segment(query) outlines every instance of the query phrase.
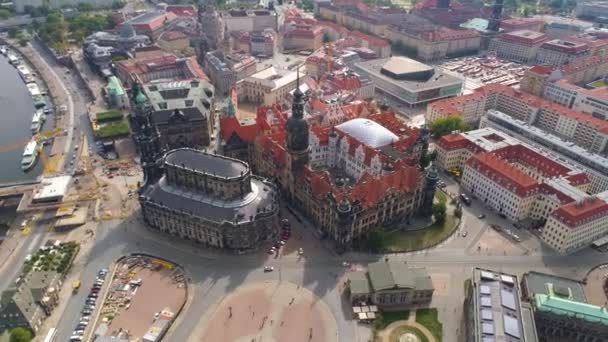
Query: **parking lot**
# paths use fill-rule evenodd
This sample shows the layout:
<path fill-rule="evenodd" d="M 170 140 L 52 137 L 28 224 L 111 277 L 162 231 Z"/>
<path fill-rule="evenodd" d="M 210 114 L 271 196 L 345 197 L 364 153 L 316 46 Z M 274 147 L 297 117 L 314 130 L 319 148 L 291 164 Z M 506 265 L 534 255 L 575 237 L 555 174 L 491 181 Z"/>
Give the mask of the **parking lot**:
<path fill-rule="evenodd" d="M 113 279 L 108 279 L 108 291 L 100 311 L 95 331 L 96 335 L 126 338 L 130 340 L 141 340 L 158 318 L 161 312 L 177 313 L 186 300 L 185 280 L 181 270 L 168 262 L 146 257 L 138 256 L 127 258 L 117 266 Z"/>
<path fill-rule="evenodd" d="M 448 73 L 465 79 L 465 92 L 470 91 L 485 85 L 498 83 L 516 88 L 519 88 L 519 84 L 526 70 L 530 67 L 517 62 L 509 61 L 489 55 L 487 56 L 474 56 L 452 59 L 437 66 L 441 68 Z"/>

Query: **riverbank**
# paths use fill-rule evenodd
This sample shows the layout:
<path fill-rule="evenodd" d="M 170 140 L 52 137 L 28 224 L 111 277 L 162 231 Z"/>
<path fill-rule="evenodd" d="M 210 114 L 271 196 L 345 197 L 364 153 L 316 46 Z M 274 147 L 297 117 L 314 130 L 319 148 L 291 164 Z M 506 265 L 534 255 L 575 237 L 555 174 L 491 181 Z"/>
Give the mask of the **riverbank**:
<path fill-rule="evenodd" d="M 73 105 L 71 96 L 59 78 L 33 47 L 29 44 L 24 47 L 20 46 L 16 42 L 6 39 L 0 38 L 0 43 L 6 44 L 17 53 L 28 63 L 35 72 L 47 90 L 51 103 L 50 107 L 54 109 L 54 122 L 53 128 L 63 128 L 67 134 L 63 135 L 59 135 L 55 137 L 48 153 L 48 163 L 51 163 L 55 173 L 61 173 L 64 169 L 64 161 L 70 150 L 70 146 L 73 139 L 74 116 Z"/>

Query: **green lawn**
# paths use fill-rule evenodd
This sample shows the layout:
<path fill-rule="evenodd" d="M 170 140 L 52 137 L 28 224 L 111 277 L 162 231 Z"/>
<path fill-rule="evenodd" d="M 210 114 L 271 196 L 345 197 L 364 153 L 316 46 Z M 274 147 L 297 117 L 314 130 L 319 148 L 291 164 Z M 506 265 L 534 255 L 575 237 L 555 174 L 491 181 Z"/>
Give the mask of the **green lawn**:
<path fill-rule="evenodd" d="M 436 197 L 437 201 L 442 202 L 447 204 L 448 199 L 446 195 L 443 191 L 437 190 L 435 193 L 435 199 Z"/>
<path fill-rule="evenodd" d="M 392 323 L 401 320 L 407 320 L 409 317 L 409 311 L 405 310 L 406 311 L 398 311 L 384 312 L 380 313 L 374 322 L 374 326 L 377 330 L 381 330 L 385 328 Z"/>
<path fill-rule="evenodd" d="M 124 122 L 113 123 L 107 124 L 99 128 L 96 133 L 99 138 L 108 138 L 126 136 L 129 134 L 129 127 L 127 123 L 123 121 Z"/>
<path fill-rule="evenodd" d="M 435 223 L 428 228 L 416 231 L 408 231 L 400 230 L 389 233 L 384 237 L 384 249 L 388 252 L 404 252 L 414 250 L 418 250 L 430 247 L 448 236 L 453 232 L 455 221 L 454 215 L 447 215 L 445 222 L 443 224 L 439 223 Z"/>
<path fill-rule="evenodd" d="M 416 310 L 416 322 L 426 327 L 436 339 L 438 342 L 442 342 L 442 323 L 438 321 L 438 316 L 437 309 L 434 308 L 430 309 L 420 309 Z"/>
<path fill-rule="evenodd" d="M 590 85 L 595 88 L 607 87 L 606 86 L 608 85 L 602 80 L 598 80 L 596 81 L 591 83 Z"/>
<path fill-rule="evenodd" d="M 428 340 L 424 334 L 418 329 L 413 327 L 407 326 L 402 326 L 397 328 L 392 331 L 389 337 L 389 341 L 392 342 L 399 342 L 399 340 L 400 336 L 406 333 L 411 333 L 415 335 L 419 338 L 421 342 L 428 342 Z"/>
<path fill-rule="evenodd" d="M 102 122 L 118 120 L 122 119 L 123 115 L 123 113 L 119 111 L 107 111 L 105 112 L 101 112 L 96 114 L 96 118 L 98 122 Z"/>

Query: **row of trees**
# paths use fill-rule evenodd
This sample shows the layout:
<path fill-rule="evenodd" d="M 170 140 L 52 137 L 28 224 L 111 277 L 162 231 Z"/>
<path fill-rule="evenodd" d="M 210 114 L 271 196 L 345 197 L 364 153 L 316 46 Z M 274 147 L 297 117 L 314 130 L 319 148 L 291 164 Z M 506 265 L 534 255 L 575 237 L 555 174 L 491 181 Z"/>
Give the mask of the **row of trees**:
<path fill-rule="evenodd" d="M 116 24 L 113 16 L 109 14 L 97 14 L 81 13 L 67 20 L 64 17 L 60 11 L 51 11 L 48 15 L 45 23 L 34 22 L 32 26 L 42 41 L 53 49 L 61 53 L 66 51 L 68 38 L 74 39 L 76 42 L 81 43 L 85 37 L 94 32 L 113 28 Z"/>
<path fill-rule="evenodd" d="M 441 118 L 436 120 L 431 123 L 430 128 L 434 138 L 437 139 L 454 131 L 460 131 L 462 132 L 467 131 L 471 128 L 464 123 L 461 117 L 455 116 L 447 116 L 449 117 Z"/>

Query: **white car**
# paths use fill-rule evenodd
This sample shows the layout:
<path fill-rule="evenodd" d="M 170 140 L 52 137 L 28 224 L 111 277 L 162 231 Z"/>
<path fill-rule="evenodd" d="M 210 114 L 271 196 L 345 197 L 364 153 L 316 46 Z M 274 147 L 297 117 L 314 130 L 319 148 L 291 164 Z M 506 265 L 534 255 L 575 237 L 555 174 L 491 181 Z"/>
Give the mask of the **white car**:
<path fill-rule="evenodd" d="M 272 266 L 265 266 L 264 268 L 264 272 L 272 272 L 274 269 L 274 267 Z"/>
<path fill-rule="evenodd" d="M 350 263 L 346 261 L 344 261 L 341 263 L 342 267 L 350 267 Z"/>
<path fill-rule="evenodd" d="M 299 248 L 298 251 L 298 255 L 303 255 L 304 253 L 303 248 Z"/>

